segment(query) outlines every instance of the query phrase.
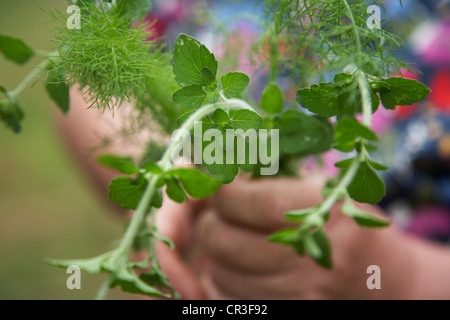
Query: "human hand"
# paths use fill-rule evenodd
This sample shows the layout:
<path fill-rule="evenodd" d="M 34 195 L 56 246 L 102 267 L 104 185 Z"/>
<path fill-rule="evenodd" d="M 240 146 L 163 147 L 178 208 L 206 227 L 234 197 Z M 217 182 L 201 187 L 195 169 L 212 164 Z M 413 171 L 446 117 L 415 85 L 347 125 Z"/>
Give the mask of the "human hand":
<path fill-rule="evenodd" d="M 309 175 L 301 180 L 284 178 L 250 181 L 239 179 L 229 185 L 223 186 L 219 192 L 208 200 L 209 207 L 200 218 L 197 230 L 197 237 L 208 258 L 203 281 L 207 298 L 216 299 L 334 299 L 399 298 L 407 296 L 410 285 L 411 271 L 405 267 L 411 262 L 411 253 L 406 244 L 402 235 L 393 227 L 382 230 L 374 230 L 360 227 L 352 219 L 340 214 L 340 204 L 336 204 L 331 211 L 330 218 L 325 228 L 330 238 L 333 250 L 333 270 L 327 270 L 319 266 L 310 257 L 300 257 L 290 248 L 267 242 L 267 236 L 275 231 L 289 226 L 284 219 L 283 211 L 310 207 L 322 201 L 321 191 L 326 177 L 315 175 Z M 369 290 L 365 284 L 369 276 L 366 272 L 368 265 L 377 264 L 383 272 L 383 290 Z M 357 204 L 365 210 L 377 214 L 381 214 L 374 206 Z"/>

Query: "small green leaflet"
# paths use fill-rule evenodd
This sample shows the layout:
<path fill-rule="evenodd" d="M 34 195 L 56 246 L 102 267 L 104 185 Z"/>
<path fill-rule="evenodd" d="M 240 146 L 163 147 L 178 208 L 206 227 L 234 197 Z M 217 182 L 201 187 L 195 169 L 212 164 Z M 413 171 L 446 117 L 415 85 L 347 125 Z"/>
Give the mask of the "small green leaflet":
<path fill-rule="evenodd" d="M 142 177 L 136 179 L 132 179 L 127 177 L 120 177 L 113 179 L 108 187 L 109 192 L 107 197 L 112 201 L 118 204 L 124 208 L 128 210 L 135 210 L 137 207 L 145 189 L 147 185 L 146 179 Z"/>
<path fill-rule="evenodd" d="M 383 106 L 387 109 L 395 109 L 396 106 L 405 106 L 414 104 L 421 101 L 428 96 L 431 90 L 423 84 L 415 80 L 398 77 L 392 77 L 381 81 L 389 88 L 380 88 L 379 91 L 381 99 Z"/>
<path fill-rule="evenodd" d="M 354 205 L 348 196 L 344 204 L 341 208 L 342 213 L 353 218 L 360 226 L 369 227 L 385 227 L 390 225 L 390 222 L 377 217 L 362 210 L 358 208 Z"/>
<path fill-rule="evenodd" d="M 310 215 L 316 212 L 317 212 L 317 207 L 312 207 L 310 208 L 298 210 L 294 210 L 285 212 L 286 218 L 287 216 L 287 221 L 292 222 L 304 222 L 309 216 Z"/>
<path fill-rule="evenodd" d="M 312 233 L 312 237 L 308 238 L 308 247 L 307 245 L 306 238 L 304 244 L 305 244 L 305 248 L 312 257 L 317 263 L 325 268 L 330 269 L 333 267 L 331 245 L 328 237 L 322 227 L 316 231 Z"/>
<path fill-rule="evenodd" d="M 284 101 L 283 94 L 279 86 L 275 83 L 271 81 L 265 88 L 262 93 L 260 104 L 260 107 L 269 114 L 275 115 L 281 113 L 283 109 L 284 105 Z"/>
<path fill-rule="evenodd" d="M 143 294 L 148 296 L 159 297 L 166 297 L 166 298 L 170 297 L 169 295 L 159 291 L 151 287 L 141 279 L 131 270 L 124 266 L 124 267 L 114 274 L 115 275 L 115 279 L 111 286 L 111 287 L 120 286 L 123 291 L 131 293 Z"/>
<path fill-rule="evenodd" d="M 0 104 L 0 120 L 4 122 L 7 127 L 11 128 L 14 133 L 19 133 L 21 130 L 21 122 L 24 118 L 24 114 L 22 110 L 17 103 L 13 103 L 9 101 L 2 101 Z"/>
<path fill-rule="evenodd" d="M 67 114 L 69 110 L 69 88 L 66 83 L 64 74 L 58 73 L 58 71 L 54 69 L 48 70 L 48 72 L 45 84 L 45 87 L 49 95 L 63 113 Z"/>
<path fill-rule="evenodd" d="M 359 123 L 357 119 L 353 118 L 345 118 L 340 120 L 335 127 L 335 141 L 339 143 L 344 143 L 344 144 L 357 138 L 362 138 L 366 140 L 373 141 L 378 139 L 377 135 L 371 129 L 360 123 Z"/>
<path fill-rule="evenodd" d="M 218 124 L 219 125 L 225 125 L 230 123 L 230 119 L 228 115 L 224 110 L 219 108 L 214 113 L 212 118 L 213 118 L 214 123 Z"/>
<path fill-rule="evenodd" d="M 330 149 L 333 139 L 333 133 L 332 128 L 330 125 L 323 122 L 316 117 L 307 115 L 296 110 L 289 110 L 275 120 L 273 127 L 280 130 L 280 150 L 282 153 L 294 155 L 303 155 L 319 153 Z"/>
<path fill-rule="evenodd" d="M 200 171 L 195 169 L 175 169 L 167 172 L 167 176 L 174 176 L 178 178 L 186 191 L 190 196 L 196 199 L 202 199 L 211 195 L 218 190 L 222 183 L 219 179 L 215 179 Z"/>
<path fill-rule="evenodd" d="M 238 72 L 231 72 L 226 74 L 221 77 L 221 81 L 223 86 L 223 93 L 227 98 L 231 98 L 238 97 L 240 93 L 244 91 L 248 85 L 250 80 L 246 74 Z"/>
<path fill-rule="evenodd" d="M 337 115 L 339 112 L 338 98 L 339 94 L 339 89 L 332 83 L 322 83 L 319 85 L 314 85 L 309 88 L 301 89 L 297 91 L 297 102 L 301 104 L 301 106 L 316 114 L 320 116 L 327 117 L 331 117 Z"/>
<path fill-rule="evenodd" d="M 246 109 L 241 109 L 237 110 L 230 110 L 229 114 L 231 122 L 230 122 L 235 130 L 240 129 L 246 131 L 249 129 L 255 129 L 255 130 L 259 129 L 263 121 L 261 117 L 256 112 Z"/>
<path fill-rule="evenodd" d="M 15 62 L 19 64 L 22 64 L 26 62 L 33 56 L 34 52 L 30 47 L 25 44 L 22 40 L 3 35 L 0 35 L 0 50 L 6 58 Z"/>
<path fill-rule="evenodd" d="M 272 234 L 268 237 L 268 241 L 285 245 L 293 247 L 293 248 L 298 254 L 302 256 L 305 254 L 305 250 L 303 242 L 301 238 L 302 234 L 298 229 L 285 229 L 276 232 Z"/>
<path fill-rule="evenodd" d="M 166 192 L 169 197 L 170 198 L 175 201 L 179 203 L 181 203 L 187 200 L 187 197 L 184 191 L 179 184 L 179 183 L 175 178 L 171 178 L 166 180 Z"/>
<path fill-rule="evenodd" d="M 70 266 L 75 265 L 79 267 L 80 269 L 89 273 L 94 274 L 99 273 L 105 271 L 104 266 L 105 262 L 113 255 L 114 251 L 112 251 L 102 255 L 88 259 L 76 260 L 62 260 L 46 259 L 45 262 L 53 266 L 66 269 Z"/>
<path fill-rule="evenodd" d="M 189 108 L 193 108 L 195 109 L 201 106 L 203 102 L 206 98 L 207 94 L 200 85 L 189 85 L 175 92 L 173 96 L 173 100 L 177 103 L 185 107 Z"/>
<path fill-rule="evenodd" d="M 370 165 L 367 160 L 361 163 L 359 168 L 355 176 L 352 181 L 348 187 L 348 192 L 351 197 L 355 200 L 359 202 L 374 204 L 378 203 L 382 199 L 386 192 L 386 188 L 384 182 Z"/>
<path fill-rule="evenodd" d="M 238 165 L 234 164 L 228 164 L 224 162 L 223 164 L 219 164 L 215 163 L 207 165 L 206 165 L 211 174 L 216 178 L 221 180 L 223 184 L 228 184 L 232 182 L 238 173 L 239 169 Z M 225 152 L 224 154 L 224 159 L 225 157 Z"/>
<path fill-rule="evenodd" d="M 207 48 L 194 38 L 181 33 L 178 37 L 175 44 L 173 70 L 176 80 L 180 86 L 197 85 L 202 85 L 202 71 L 204 67 L 208 68 L 214 76 L 217 74 L 217 69 L 218 65 L 214 56 Z"/>
<path fill-rule="evenodd" d="M 102 155 L 98 157 L 98 163 L 99 163 L 104 166 L 120 171 L 121 173 L 131 175 L 138 174 L 140 171 L 131 160 L 130 158 L 126 157 L 121 157 L 113 155 Z"/>

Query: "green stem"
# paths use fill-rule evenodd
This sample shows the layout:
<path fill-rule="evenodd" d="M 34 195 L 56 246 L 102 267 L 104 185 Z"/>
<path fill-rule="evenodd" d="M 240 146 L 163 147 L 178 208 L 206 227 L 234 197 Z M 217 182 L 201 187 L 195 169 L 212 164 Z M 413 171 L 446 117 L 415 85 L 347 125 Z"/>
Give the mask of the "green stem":
<path fill-rule="evenodd" d="M 346 0 L 342 0 L 342 1 L 346 8 L 348 15 L 347 15 L 350 20 L 352 28 L 353 28 L 357 50 L 357 58 L 356 56 L 357 61 L 360 62 L 360 53 L 362 52 L 362 48 L 360 36 L 358 28 L 356 24 L 354 16 L 352 11 L 347 1 Z M 359 63 L 358 64 L 358 68 L 360 67 L 360 63 Z"/>
<path fill-rule="evenodd" d="M 17 99 L 18 96 L 28 87 L 29 87 L 32 82 L 47 68 L 50 62 L 49 58 L 53 56 L 59 55 L 59 51 L 54 51 L 50 53 L 46 56 L 46 57 L 39 65 L 32 69 L 28 75 L 23 79 L 15 89 L 9 92 L 9 94 L 13 99 Z"/>
<path fill-rule="evenodd" d="M 107 278 L 103 283 L 99 289 L 96 295 L 95 300 L 105 300 L 112 283 L 114 281 L 115 277 L 113 274 L 109 274 Z"/>
<path fill-rule="evenodd" d="M 154 194 L 156 190 L 156 185 L 158 181 L 159 175 L 152 175 L 146 178 L 149 178 L 149 183 L 142 196 L 119 247 L 115 262 L 114 269 L 118 269 L 128 255 L 133 244 L 133 242 L 139 230 L 139 227 L 146 217 Z M 187 119 L 177 132 L 171 143 L 165 152 L 159 164 L 163 171 L 171 170 L 172 162 L 172 154 L 174 149 L 178 144 L 182 135 L 186 130 L 190 131 L 193 127 L 196 121 L 200 121 L 204 117 L 211 113 L 220 107 L 227 109 L 231 109 L 252 108 L 240 99 L 230 99 L 226 101 L 207 105 L 200 108 Z M 112 274 L 105 280 L 96 297 L 101 298 L 105 297 L 111 284 L 114 279 L 114 275 Z M 152 219 L 155 219 L 154 214 L 152 214 Z M 156 227 L 153 220 L 152 225 Z"/>
<path fill-rule="evenodd" d="M 363 109 L 363 124 L 370 128 L 371 127 L 372 109 L 372 104 L 370 92 L 370 86 L 364 73 L 360 70 L 359 70 L 356 75 L 361 94 L 361 98 Z"/>

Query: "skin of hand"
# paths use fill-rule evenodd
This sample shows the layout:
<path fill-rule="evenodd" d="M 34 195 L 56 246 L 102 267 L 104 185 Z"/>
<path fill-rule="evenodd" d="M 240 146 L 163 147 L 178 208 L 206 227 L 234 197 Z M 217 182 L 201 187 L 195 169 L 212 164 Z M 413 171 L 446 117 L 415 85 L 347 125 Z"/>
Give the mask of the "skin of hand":
<path fill-rule="evenodd" d="M 197 225 L 197 239 L 207 258 L 202 277 L 205 294 L 208 299 L 444 299 L 450 298 L 450 288 L 444 284 L 449 284 L 450 251 L 446 248 L 409 237 L 393 226 L 381 229 L 360 228 L 352 219 L 340 213 L 341 202 L 332 207 L 325 229 L 331 240 L 334 267 L 330 270 L 319 267 L 310 257 L 300 257 L 290 248 L 266 241 L 267 236 L 277 230 L 292 226 L 284 221 L 283 211 L 310 207 L 322 201 L 321 192 L 325 177 L 310 174 L 302 179 L 280 178 L 253 181 L 239 179 L 231 184 L 223 186 L 219 192 L 208 200 L 208 206 L 200 216 Z M 366 283 L 369 276 L 366 269 L 371 265 L 378 265 L 381 271 L 381 289 L 369 290 Z M 376 215 L 383 215 L 375 206 L 362 204 L 355 204 L 361 208 Z"/>

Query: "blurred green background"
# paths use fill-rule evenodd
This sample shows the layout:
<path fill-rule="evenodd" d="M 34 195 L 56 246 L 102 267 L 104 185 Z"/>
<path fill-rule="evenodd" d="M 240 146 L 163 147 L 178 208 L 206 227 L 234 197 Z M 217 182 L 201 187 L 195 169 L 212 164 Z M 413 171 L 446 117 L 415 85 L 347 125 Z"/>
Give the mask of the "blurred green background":
<path fill-rule="evenodd" d="M 22 95 L 20 103 L 26 114 L 22 131 L 18 136 L 0 124 L 0 299 L 92 299 L 105 276 L 82 273 L 81 282 L 81 290 L 67 290 L 66 285 L 67 275 L 64 270 L 49 266 L 44 263 L 44 257 L 69 259 L 91 257 L 109 250 L 122 233 L 124 221 L 115 214 L 108 211 L 75 162 L 70 156 L 66 147 L 60 138 L 55 124 L 55 113 L 59 112 L 53 107 L 40 82 Z M 66 7 L 65 0 L 0 0 L 0 33 L 22 39 L 32 47 L 50 51 L 53 45 L 51 41 L 54 23 L 45 12 L 55 8 L 64 11 Z M 24 66 L 17 66 L 0 56 L 0 85 L 12 90 L 23 78 L 40 59 L 34 58 Z M 110 293 L 109 298 L 121 299 L 129 297 L 116 289 Z"/>

